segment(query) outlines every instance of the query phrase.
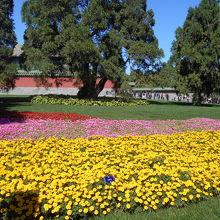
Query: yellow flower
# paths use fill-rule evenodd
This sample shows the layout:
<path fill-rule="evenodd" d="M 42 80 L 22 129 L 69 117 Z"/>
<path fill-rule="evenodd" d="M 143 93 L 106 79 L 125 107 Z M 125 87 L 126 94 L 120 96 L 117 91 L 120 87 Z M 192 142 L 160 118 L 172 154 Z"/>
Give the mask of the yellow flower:
<path fill-rule="evenodd" d="M 200 194 L 196 194 L 196 197 L 199 198 L 201 197 Z"/>
<path fill-rule="evenodd" d="M 102 208 L 105 208 L 105 204 L 101 204 L 100 207 L 100 208 L 104 209 Z"/>
<path fill-rule="evenodd" d="M 44 204 L 44 208 L 46 212 L 47 211 L 50 209 L 50 205 L 46 204 Z"/>
<path fill-rule="evenodd" d="M 144 210 L 148 210 L 150 208 L 148 206 L 144 206 Z"/>
<path fill-rule="evenodd" d="M 131 205 L 130 204 L 126 204 L 126 208 L 129 209 L 131 208 Z"/>
<path fill-rule="evenodd" d="M 191 200 L 195 197 L 193 195 L 189 195 L 189 199 Z"/>
<path fill-rule="evenodd" d="M 169 199 L 168 197 L 164 198 L 163 202 L 164 201 L 166 204 L 169 200 Z"/>
<path fill-rule="evenodd" d="M 96 209 L 94 212 L 95 215 L 98 215 L 99 213 L 98 209 L 97 211 Z"/>
<path fill-rule="evenodd" d="M 70 215 L 59 216 L 69 220 L 71 215 L 90 212 L 97 214 L 111 211 L 110 200 L 114 199 L 118 202 L 113 209 L 123 206 L 129 210 L 133 202 L 147 210 L 148 208 L 159 209 L 159 204 L 175 206 L 175 201 L 181 200 L 185 202 L 200 198 L 204 195 L 208 197 L 213 196 L 215 189 L 220 191 L 219 182 L 220 171 L 218 162 L 220 157 L 219 149 L 220 131 L 186 132 L 168 135 L 122 136 L 117 138 L 107 137 L 96 137 L 87 139 L 81 138 L 72 139 L 51 137 L 47 139 L 31 140 L 20 139 L 12 141 L 0 140 L 0 153 L 1 157 L 0 170 L 0 175 L 5 177 L 0 183 L 0 204 L 6 198 L 20 190 L 25 192 L 38 191 L 39 195 L 28 196 L 28 201 L 25 196 L 15 195 L 16 203 L 10 205 L 10 209 L 16 212 L 22 219 L 41 216 L 41 208 L 46 212 L 52 212 L 57 216 L 61 207 L 66 203 L 66 210 Z M 116 180 L 110 185 L 105 186 L 98 184 L 105 176 L 112 174 Z M 167 176 L 169 182 L 159 180 L 163 176 Z M 11 210 L 0 209 L 0 215 Z M 72 207 L 84 207 L 76 212 Z M 115 168 L 120 166 L 120 172 Z M 195 194 L 189 193 L 196 190 Z M 169 145 L 169 152 L 166 150 Z"/>
<path fill-rule="evenodd" d="M 121 203 L 117 203 L 116 206 L 118 208 L 122 207 L 121 206 Z"/>
<path fill-rule="evenodd" d="M 155 211 L 157 208 L 157 206 L 155 205 L 152 207 Z"/>
<path fill-rule="evenodd" d="M 95 209 L 94 206 L 90 206 L 89 209 L 91 211 L 93 211 Z"/>
<path fill-rule="evenodd" d="M 118 197 L 118 201 L 122 201 L 122 197 Z"/>
<path fill-rule="evenodd" d="M 88 214 L 89 209 L 88 208 L 84 208 L 83 212 L 86 214 L 87 212 Z"/>
<path fill-rule="evenodd" d="M 67 215 L 71 215 L 72 214 L 72 210 L 68 210 L 67 213 Z"/>

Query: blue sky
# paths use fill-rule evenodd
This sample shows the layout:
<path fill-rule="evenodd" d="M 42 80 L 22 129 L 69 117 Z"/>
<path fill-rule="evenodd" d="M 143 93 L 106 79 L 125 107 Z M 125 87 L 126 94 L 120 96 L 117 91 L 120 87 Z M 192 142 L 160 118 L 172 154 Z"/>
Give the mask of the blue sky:
<path fill-rule="evenodd" d="M 163 49 L 165 56 L 162 61 L 167 61 L 170 56 L 170 50 L 172 42 L 175 38 L 175 31 L 177 27 L 182 26 L 186 18 L 187 14 L 188 8 L 197 6 L 201 0 L 147 0 L 148 9 L 153 9 L 155 16 L 156 23 L 154 27 L 155 34 L 158 39 L 159 43 L 159 47 Z M 21 9 L 22 5 L 25 0 L 15 0 L 14 16 L 15 30 L 17 37 L 18 43 L 23 43 L 23 36 L 26 24 L 22 23 L 21 13 Z"/>

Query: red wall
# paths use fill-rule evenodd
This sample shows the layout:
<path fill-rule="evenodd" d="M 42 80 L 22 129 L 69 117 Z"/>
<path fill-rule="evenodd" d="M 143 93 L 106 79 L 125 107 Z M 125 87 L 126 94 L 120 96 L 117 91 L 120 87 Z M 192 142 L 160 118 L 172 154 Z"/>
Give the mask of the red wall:
<path fill-rule="evenodd" d="M 45 79 L 41 81 L 39 78 L 29 77 L 16 77 L 15 80 L 15 87 L 43 87 L 62 88 L 81 88 L 83 85 L 82 81 L 80 79 L 66 78 L 62 77 L 58 78 L 45 78 Z M 108 80 L 105 84 L 104 88 L 114 88 L 114 84 L 112 81 Z M 96 79 L 97 84 L 100 80 L 101 79 Z"/>

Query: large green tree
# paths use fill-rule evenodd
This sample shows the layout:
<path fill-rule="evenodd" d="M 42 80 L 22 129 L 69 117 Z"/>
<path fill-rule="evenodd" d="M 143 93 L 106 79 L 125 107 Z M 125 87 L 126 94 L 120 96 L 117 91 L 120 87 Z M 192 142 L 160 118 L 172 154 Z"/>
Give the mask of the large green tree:
<path fill-rule="evenodd" d="M 12 57 L 13 53 L 13 49 L 16 44 L 16 38 L 14 30 L 14 26 L 12 17 L 14 4 L 13 5 L 13 0 L 1 0 L 0 5 L 0 87 L 7 88 L 13 86 L 13 78 L 16 73 L 16 66 L 13 62 Z"/>
<path fill-rule="evenodd" d="M 131 73 L 128 77 L 128 81 L 131 82 L 135 82 L 135 86 L 138 87 L 175 87 L 176 85 L 176 73 L 175 68 L 174 68 L 168 63 L 160 63 L 160 65 L 157 69 L 156 71 L 150 71 L 143 73 L 139 71 L 136 70 Z"/>
<path fill-rule="evenodd" d="M 176 31 L 176 39 L 173 43 L 172 50 L 171 62 L 174 68 L 175 67 L 178 74 L 177 77 L 177 89 L 181 92 L 194 92 L 194 105 L 200 105 L 202 100 L 202 96 L 209 95 L 220 88 L 220 9 L 219 0 L 202 0 L 198 7 L 188 9 L 188 14 L 183 27 L 179 27 Z"/>
<path fill-rule="evenodd" d="M 156 68 L 160 58 L 163 54 L 162 50 L 158 49 L 158 43 L 152 28 L 154 24 L 154 15 L 152 10 L 147 10 L 146 0 L 95 0 L 91 1 L 85 0 L 62 0 L 58 1 L 48 0 L 27 0 L 23 6 L 23 19 L 27 25 L 27 29 L 25 35 L 25 52 L 27 56 L 27 66 L 34 66 L 42 71 L 42 74 L 49 75 L 56 73 L 70 73 L 75 77 L 81 78 L 84 85 L 80 90 L 78 95 L 81 97 L 97 97 L 102 89 L 108 78 L 119 82 L 129 64 L 131 69 L 141 71 L 152 70 Z M 96 78 L 101 78 L 97 86 L 96 82 Z"/>

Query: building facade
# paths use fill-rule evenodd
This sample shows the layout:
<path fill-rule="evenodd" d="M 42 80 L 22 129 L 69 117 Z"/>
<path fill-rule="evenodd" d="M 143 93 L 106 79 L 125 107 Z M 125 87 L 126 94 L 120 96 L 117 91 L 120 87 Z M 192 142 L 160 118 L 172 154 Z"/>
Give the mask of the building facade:
<path fill-rule="evenodd" d="M 17 66 L 17 73 L 14 79 L 14 88 L 8 89 L 10 90 L 2 89 L 0 90 L 0 94 L 21 95 L 35 95 L 46 94 L 71 95 L 75 96 L 83 85 L 83 82 L 79 79 L 74 79 L 71 75 L 63 77 L 59 77 L 59 76 L 51 78 L 49 77 L 42 79 L 39 76 L 41 71 L 34 69 L 30 71 L 26 71 L 24 68 L 22 54 L 23 53 L 21 44 L 17 44 L 14 49 L 13 56 L 14 61 Z M 101 97 L 111 97 L 115 96 L 114 83 L 109 79 L 105 84 L 103 89 L 99 95 Z M 97 79 L 96 82 L 98 83 L 100 79 Z"/>
<path fill-rule="evenodd" d="M 175 88 L 169 87 L 163 87 L 165 88 L 159 87 L 154 87 L 150 88 L 134 88 L 132 89 L 133 93 L 133 95 L 135 98 L 146 99 L 163 100 L 172 101 L 179 101 L 192 102 L 192 93 L 191 93 L 187 95 L 178 94 Z"/>

